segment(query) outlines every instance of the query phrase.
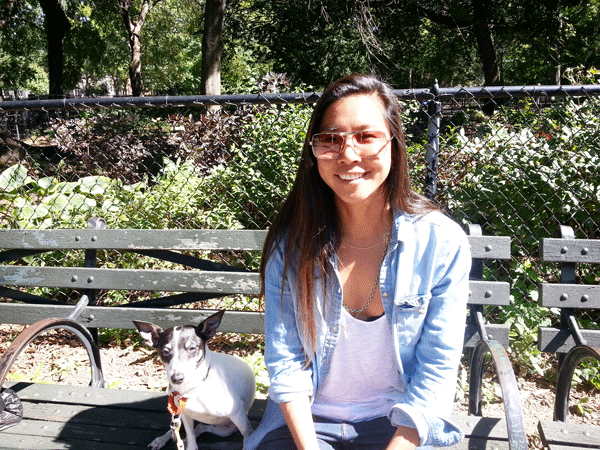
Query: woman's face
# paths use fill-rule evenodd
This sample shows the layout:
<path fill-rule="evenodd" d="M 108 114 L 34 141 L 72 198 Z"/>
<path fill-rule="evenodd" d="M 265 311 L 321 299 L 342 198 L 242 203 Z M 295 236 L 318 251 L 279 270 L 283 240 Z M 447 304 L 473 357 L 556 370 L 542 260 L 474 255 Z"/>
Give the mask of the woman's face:
<path fill-rule="evenodd" d="M 338 158 L 331 160 L 317 159 L 317 165 L 320 176 L 335 194 L 338 207 L 363 205 L 368 207 L 368 202 L 385 202 L 384 185 L 391 168 L 391 142 L 388 142 L 375 159 L 363 159 L 354 151 L 352 138 L 348 136 L 345 140 Z M 378 131 L 384 131 L 387 137 L 391 138 L 389 128 L 385 119 L 385 106 L 377 94 L 356 94 L 340 99 L 333 103 L 325 110 L 319 132 L 331 132 Z"/>

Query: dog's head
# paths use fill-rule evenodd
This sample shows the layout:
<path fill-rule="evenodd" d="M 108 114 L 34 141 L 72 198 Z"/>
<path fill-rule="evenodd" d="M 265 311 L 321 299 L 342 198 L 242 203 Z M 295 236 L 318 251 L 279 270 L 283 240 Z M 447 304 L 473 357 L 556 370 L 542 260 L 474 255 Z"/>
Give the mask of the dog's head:
<path fill-rule="evenodd" d="M 151 323 L 139 321 L 133 321 L 145 343 L 149 346 L 157 349 L 161 360 L 167 372 L 168 379 L 174 391 L 185 392 L 194 387 L 190 385 L 198 382 L 198 370 L 209 370 L 206 360 L 207 350 L 206 343 L 214 336 L 225 311 L 221 310 L 203 321 L 197 326 L 178 326 L 164 330 L 158 326 Z"/>

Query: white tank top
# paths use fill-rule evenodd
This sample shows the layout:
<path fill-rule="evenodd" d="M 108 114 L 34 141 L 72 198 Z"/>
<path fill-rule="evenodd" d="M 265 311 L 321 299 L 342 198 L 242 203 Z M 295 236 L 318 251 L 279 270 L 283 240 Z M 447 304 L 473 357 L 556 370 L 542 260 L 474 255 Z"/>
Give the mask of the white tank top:
<path fill-rule="evenodd" d="M 357 422 L 387 415 L 400 396 L 399 385 L 399 375 L 393 355 L 392 333 L 387 319 L 384 315 L 373 321 L 362 321 L 354 318 L 343 307 L 340 325 L 340 334 L 333 355 L 329 371 L 323 385 L 319 390 L 312 407 L 312 414 L 342 422 Z"/>

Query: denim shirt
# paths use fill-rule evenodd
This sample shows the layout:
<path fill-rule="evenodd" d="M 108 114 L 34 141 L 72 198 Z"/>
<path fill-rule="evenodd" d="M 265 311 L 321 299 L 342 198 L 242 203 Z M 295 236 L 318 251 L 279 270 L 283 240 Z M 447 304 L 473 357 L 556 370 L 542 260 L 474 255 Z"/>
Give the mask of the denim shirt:
<path fill-rule="evenodd" d="M 390 244 L 380 271 L 380 289 L 386 317 L 392 330 L 394 354 L 398 370 L 400 393 L 388 416 L 393 425 L 417 428 L 421 446 L 452 446 L 463 438 L 462 431 L 445 419 L 450 415 L 454 400 L 458 367 L 463 345 L 471 257 L 467 236 L 457 224 L 439 212 L 417 216 L 395 211 Z M 265 302 L 265 359 L 271 382 L 267 407 L 261 424 L 245 442 L 244 450 L 254 450 L 268 432 L 286 424 L 278 404 L 308 397 L 312 400 L 326 378 L 339 333 L 342 302 L 342 291 L 335 257 L 330 260 L 332 276 L 328 281 L 324 301 L 322 279 L 315 279 L 315 304 L 314 311 L 317 335 L 316 351 L 309 365 L 305 364 L 305 350 L 309 345 L 300 330 L 300 313 L 297 308 L 299 293 L 296 280 L 297 272 L 291 264 L 283 280 L 283 273 L 285 241 L 280 243 L 267 262 Z"/>

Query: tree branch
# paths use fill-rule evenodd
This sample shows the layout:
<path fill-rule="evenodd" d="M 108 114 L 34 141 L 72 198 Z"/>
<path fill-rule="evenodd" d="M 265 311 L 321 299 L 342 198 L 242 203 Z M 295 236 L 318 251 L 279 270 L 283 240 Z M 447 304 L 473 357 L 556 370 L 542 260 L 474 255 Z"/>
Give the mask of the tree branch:
<path fill-rule="evenodd" d="M 441 25 L 444 25 L 450 28 L 465 28 L 470 27 L 473 25 L 472 21 L 457 19 L 440 11 L 437 11 L 430 8 L 417 3 L 416 7 L 419 14 L 421 14 L 425 17 L 434 22 Z"/>

